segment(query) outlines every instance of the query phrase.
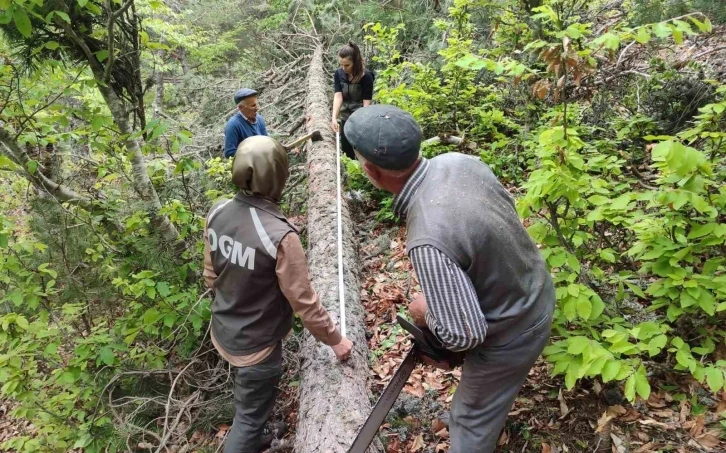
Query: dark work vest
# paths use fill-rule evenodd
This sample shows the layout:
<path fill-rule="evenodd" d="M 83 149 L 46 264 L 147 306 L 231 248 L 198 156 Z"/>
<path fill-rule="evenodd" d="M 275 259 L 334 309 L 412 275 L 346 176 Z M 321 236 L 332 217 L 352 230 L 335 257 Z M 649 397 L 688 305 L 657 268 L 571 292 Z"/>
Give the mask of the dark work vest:
<path fill-rule="evenodd" d="M 406 217 L 407 229 L 407 251 L 419 246 L 431 245 L 443 252 L 467 274 L 473 284 L 488 325 L 486 345 L 495 346 L 509 342 L 554 309 L 555 295 L 551 276 L 538 249 L 519 219 L 511 195 L 501 184 L 488 166 L 476 158 L 458 153 L 448 153 L 431 159 L 427 174 L 411 200 Z"/>
<path fill-rule="evenodd" d="M 361 77 L 358 83 L 352 83 L 348 82 L 347 75 L 342 69 L 337 69 L 340 82 L 343 99 L 343 102 L 340 109 L 339 116 L 342 121 L 346 121 L 355 111 L 363 107 L 363 96 L 362 83 L 360 83 L 365 76 Z M 370 71 L 365 70 L 366 74 Z"/>
<path fill-rule="evenodd" d="M 212 208 L 207 218 L 208 237 L 213 267 L 217 277 L 214 284 L 215 296 L 212 306 L 212 329 L 217 342 L 231 355 L 248 355 L 274 345 L 290 331 L 293 321 L 293 310 L 280 289 L 276 273 L 277 249 L 281 241 L 288 233 L 296 231 L 273 202 L 259 197 L 249 196 L 238 193 L 233 199 L 217 202 Z"/>

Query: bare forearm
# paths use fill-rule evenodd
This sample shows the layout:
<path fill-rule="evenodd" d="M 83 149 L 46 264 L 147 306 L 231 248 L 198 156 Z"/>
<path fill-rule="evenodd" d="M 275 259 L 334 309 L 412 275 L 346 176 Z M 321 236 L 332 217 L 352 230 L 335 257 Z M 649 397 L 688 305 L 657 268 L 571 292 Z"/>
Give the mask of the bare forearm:
<path fill-rule="evenodd" d="M 334 96 L 332 118 L 333 121 L 337 120 L 343 100 L 342 93 L 340 92 L 336 92 Z"/>

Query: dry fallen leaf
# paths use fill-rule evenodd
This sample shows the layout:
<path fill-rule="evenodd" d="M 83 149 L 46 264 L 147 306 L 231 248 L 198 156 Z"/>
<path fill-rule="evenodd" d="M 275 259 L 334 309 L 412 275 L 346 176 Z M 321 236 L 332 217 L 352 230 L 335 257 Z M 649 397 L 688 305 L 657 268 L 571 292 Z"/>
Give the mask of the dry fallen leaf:
<path fill-rule="evenodd" d="M 498 440 L 497 444 L 498 446 L 502 446 L 508 444 L 509 440 L 509 436 L 507 431 L 505 430 L 503 430 Z"/>
<path fill-rule="evenodd" d="M 388 445 L 386 451 L 386 453 L 400 453 L 401 451 L 401 447 L 399 439 L 397 437 L 388 443 Z"/>
<path fill-rule="evenodd" d="M 624 441 L 618 437 L 618 436 L 612 433 L 611 432 L 610 436 L 612 440 L 612 452 L 615 453 L 627 453 L 627 448 L 625 445 Z"/>
<path fill-rule="evenodd" d="M 558 396 L 558 399 L 560 403 L 560 410 L 561 414 L 560 419 L 562 419 L 569 413 L 569 409 L 565 402 L 564 398 L 562 394 L 562 390 L 560 388 Z"/>
<path fill-rule="evenodd" d="M 433 420 L 431 424 L 432 430 L 435 433 L 442 430 L 446 428 L 446 427 L 445 423 L 441 420 L 437 418 Z"/>
<path fill-rule="evenodd" d="M 719 445 L 720 441 L 717 436 L 709 433 L 710 434 L 704 434 L 696 438 L 696 441 L 702 446 L 709 449 L 714 448 Z"/>
<path fill-rule="evenodd" d="M 435 433 L 436 436 L 442 439 L 448 439 L 449 437 L 449 433 L 447 429 L 445 428 Z"/>
<path fill-rule="evenodd" d="M 691 428 L 690 427 L 689 433 L 692 437 L 696 438 L 702 434 L 704 429 L 704 417 L 703 415 L 699 415 L 695 420 L 695 422 Z"/>
<path fill-rule="evenodd" d="M 624 415 L 628 412 L 623 406 L 619 405 L 612 405 L 614 406 L 609 406 L 606 412 L 614 417 L 618 417 L 622 415 Z"/>
<path fill-rule="evenodd" d="M 414 440 L 414 441 L 411 447 L 410 452 L 413 453 L 422 449 L 425 445 L 422 434 L 419 434 Z"/>
<path fill-rule="evenodd" d="M 435 453 L 445 452 L 448 451 L 448 447 L 449 447 L 448 443 L 445 443 L 443 442 L 436 445 Z"/>
<path fill-rule="evenodd" d="M 653 451 L 655 449 L 655 445 L 652 441 L 643 445 L 637 450 L 636 449 L 635 453 L 645 453 Z"/>
<path fill-rule="evenodd" d="M 610 422 L 613 418 L 612 414 L 611 416 L 607 411 L 602 414 L 602 415 L 598 421 L 597 427 L 595 431 L 597 433 L 602 433 L 607 432 L 610 425 Z"/>
<path fill-rule="evenodd" d="M 690 414 L 690 405 L 688 401 L 684 400 L 682 400 L 680 404 L 680 421 L 681 423 L 685 423 L 687 419 Z"/>
<path fill-rule="evenodd" d="M 548 443 L 542 443 L 542 448 L 541 453 L 552 453 L 552 449 Z"/>
<path fill-rule="evenodd" d="M 229 428 L 229 425 L 223 424 L 218 426 L 219 431 L 217 433 L 215 437 L 220 439 L 225 437 L 226 433 Z"/>
<path fill-rule="evenodd" d="M 653 420 L 654 419 L 647 419 L 643 420 L 639 420 L 637 421 L 643 425 L 650 425 L 655 426 L 659 428 L 667 430 L 671 430 L 675 429 L 675 427 L 671 425 Z"/>
<path fill-rule="evenodd" d="M 640 440 L 644 442 L 650 442 L 651 439 L 650 436 L 645 433 L 641 431 L 635 431 L 634 435 Z"/>

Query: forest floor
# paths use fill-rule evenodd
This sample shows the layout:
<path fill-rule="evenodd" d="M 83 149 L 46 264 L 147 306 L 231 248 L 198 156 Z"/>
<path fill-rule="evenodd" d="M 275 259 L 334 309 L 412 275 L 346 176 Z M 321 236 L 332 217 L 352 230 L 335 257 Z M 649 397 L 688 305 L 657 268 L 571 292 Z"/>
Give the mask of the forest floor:
<path fill-rule="evenodd" d="M 617 386 L 603 387 L 591 381 L 583 383 L 566 392 L 563 377 L 550 375 L 551 366 L 541 358 L 530 372 L 529 376 L 509 414 L 505 428 L 499 439 L 497 453 L 527 453 L 606 452 L 623 453 L 669 452 L 688 453 L 705 452 L 726 453 L 726 442 L 720 441 L 724 434 L 718 427 L 719 414 L 726 410 L 726 393 L 722 392 L 720 401 L 715 400 L 695 381 L 685 380 L 677 374 L 664 373 L 658 390 L 653 392 L 648 400 L 629 405 Z M 371 392 L 376 399 L 388 383 L 411 345 L 410 336 L 395 323 L 396 314 L 405 313 L 408 303 L 420 289 L 410 262 L 405 253 L 405 226 L 401 224 L 381 224 L 374 219 L 376 211 L 369 203 L 351 207 L 357 214 L 357 237 L 360 242 L 359 257 L 361 268 L 361 297 L 366 313 L 366 328 L 371 367 Z M 388 453 L 445 453 L 449 450 L 448 415 L 453 395 L 461 375 L 461 369 L 442 370 L 421 364 L 416 367 L 382 427 L 380 434 Z M 289 428 L 285 438 L 293 438 L 297 417 L 298 379 L 295 356 L 298 341 L 293 337 L 286 342 L 285 372 L 274 416 L 275 420 L 284 420 Z M 220 425 L 217 432 L 207 433 L 206 447 L 195 451 L 208 452 L 210 447 L 220 446 L 229 425 Z M 305 224 L 304 217 L 294 217 L 295 224 Z"/>
<path fill-rule="evenodd" d="M 565 391 L 564 378 L 550 376 L 550 366 L 541 358 L 530 372 L 529 376 L 509 414 L 506 426 L 498 442 L 500 452 L 580 452 L 611 451 L 616 453 L 663 451 L 686 452 L 726 452 L 726 442 L 720 441 L 723 431 L 717 429 L 720 413 L 726 410 L 726 393 L 722 392 L 720 401 L 712 400 L 696 381 L 684 381 L 677 375 L 664 374 L 659 391 L 654 391 L 648 401 L 640 401 L 632 406 L 625 401 L 618 386 L 605 388 L 591 382 L 578 385 L 571 391 Z M 410 337 L 395 322 L 397 312 L 404 312 L 413 295 L 420 290 L 411 265 L 405 254 L 405 225 L 379 225 L 373 218 L 374 212 L 369 208 L 357 211 L 369 213 L 359 220 L 361 235 L 362 299 L 366 309 L 366 324 L 372 361 L 371 385 L 374 397 L 380 394 L 410 347 Z M 461 374 L 460 368 L 446 371 L 423 365 L 418 365 L 380 432 L 389 453 L 408 452 L 436 453 L 448 451 L 449 441 L 447 422 L 451 401 Z M 690 400 L 684 395 L 694 395 Z"/>

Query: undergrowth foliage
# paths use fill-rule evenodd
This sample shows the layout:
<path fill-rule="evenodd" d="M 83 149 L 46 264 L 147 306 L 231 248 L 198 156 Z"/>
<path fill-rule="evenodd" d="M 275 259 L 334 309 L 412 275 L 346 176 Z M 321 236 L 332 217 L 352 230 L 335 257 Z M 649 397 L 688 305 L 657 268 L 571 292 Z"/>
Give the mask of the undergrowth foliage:
<path fill-rule="evenodd" d="M 445 34 L 447 45 L 433 62 L 410 62 L 398 54 L 400 28 L 369 24 L 367 38 L 377 50 L 373 60 L 390 63 L 378 72 L 376 100 L 409 109 L 427 134 L 453 133 L 478 143 L 480 156 L 506 181 L 524 188 L 517 207 L 552 271 L 558 293 L 553 343 L 544 350 L 554 374 L 563 374 L 568 390 L 584 378 L 620 384 L 627 400 L 646 399 L 665 371 L 675 370 L 696 380 L 715 394 L 724 389 L 726 370 L 725 340 L 726 276 L 724 272 L 726 187 L 726 86 L 700 78 L 688 82 L 699 96 L 678 96 L 675 91 L 649 90 L 650 100 L 630 95 L 640 81 L 627 74 L 612 73 L 612 66 L 625 46 L 680 45 L 688 36 L 711 31 L 710 19 L 698 13 L 654 23 L 638 23 L 638 16 L 595 35 L 590 12 L 566 1 L 546 0 L 528 17 L 518 16 L 518 22 L 535 21 L 540 30 L 525 33 L 506 26 L 494 30 L 491 43 L 473 43 L 472 12 L 492 7 L 495 2 L 484 0 L 455 0 L 448 19 L 437 24 Z M 658 63 L 651 67 L 650 87 L 666 87 L 683 77 Z M 628 95 L 620 101 L 597 89 L 622 76 Z M 529 96 L 525 110 L 506 108 L 526 85 Z M 606 113 L 592 114 L 597 105 L 586 102 L 597 95 L 620 108 L 605 107 Z M 680 105 L 676 99 L 688 99 L 689 105 Z M 513 49 L 502 55 L 500 48 Z"/>

